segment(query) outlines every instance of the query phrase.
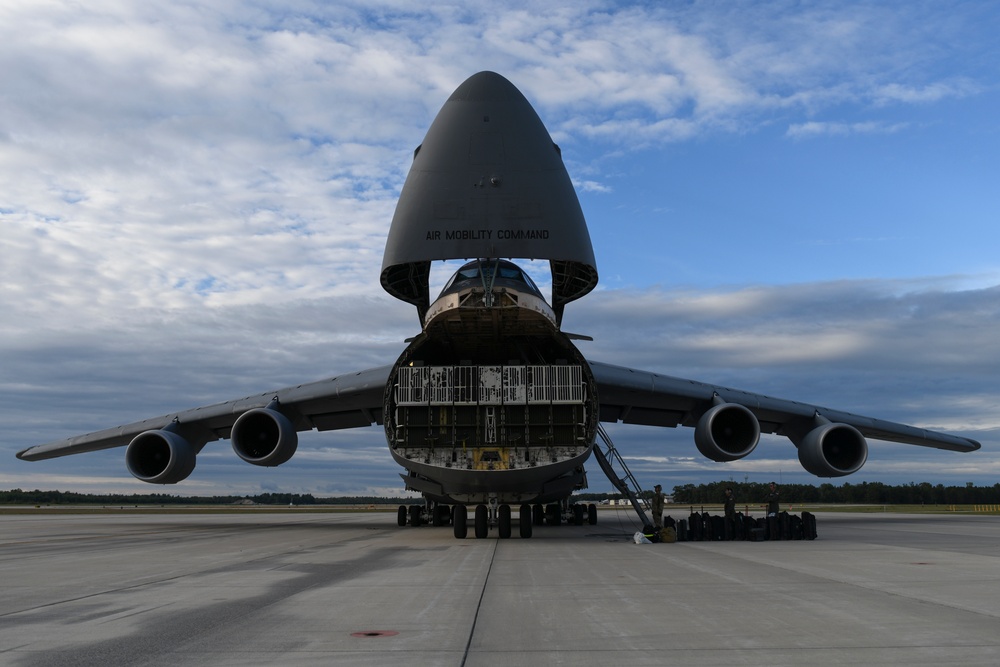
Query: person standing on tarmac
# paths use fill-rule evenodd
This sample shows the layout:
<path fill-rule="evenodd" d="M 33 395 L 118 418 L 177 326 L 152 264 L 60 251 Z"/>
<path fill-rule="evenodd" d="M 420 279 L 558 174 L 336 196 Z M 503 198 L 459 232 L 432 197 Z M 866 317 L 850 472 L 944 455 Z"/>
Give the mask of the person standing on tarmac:
<path fill-rule="evenodd" d="M 779 505 L 779 492 L 774 482 L 772 481 L 769 486 L 769 492 L 767 498 L 768 503 L 767 510 L 767 517 L 777 516 L 780 510 Z"/>
<path fill-rule="evenodd" d="M 725 490 L 724 505 L 724 510 L 725 518 L 730 521 L 735 521 L 735 505 L 736 501 L 732 489 L 727 487 Z"/>
<path fill-rule="evenodd" d="M 742 539 L 742 537 L 737 538 L 737 534 L 742 536 L 742 525 L 737 523 L 735 507 L 736 502 L 732 488 L 728 487 L 725 489 L 724 502 L 724 538 L 728 540 L 731 539 Z"/>
<path fill-rule="evenodd" d="M 651 510 L 653 517 L 654 528 L 658 531 L 662 528 L 662 523 L 664 508 L 664 503 L 665 499 L 661 485 L 658 484 L 654 486 L 654 492 L 651 501 Z"/>

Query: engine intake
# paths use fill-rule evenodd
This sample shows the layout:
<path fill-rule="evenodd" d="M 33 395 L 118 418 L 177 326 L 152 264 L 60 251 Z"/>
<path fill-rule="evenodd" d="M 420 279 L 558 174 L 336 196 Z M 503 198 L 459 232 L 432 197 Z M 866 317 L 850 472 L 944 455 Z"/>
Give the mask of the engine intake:
<path fill-rule="evenodd" d="M 798 447 L 798 454 L 801 465 L 809 472 L 819 477 L 836 477 L 848 475 L 858 471 L 866 463 L 868 450 L 866 439 L 855 427 L 845 424 L 828 422 L 812 429 L 807 433 Z"/>
<path fill-rule="evenodd" d="M 196 451 L 193 445 L 176 433 L 169 430 L 152 430 L 141 433 L 132 440 L 127 448 L 125 457 L 128 470 L 136 478 L 147 483 L 160 484 L 174 484 L 186 479 L 194 470 L 196 462 Z"/>
<path fill-rule="evenodd" d="M 276 466 L 288 461 L 297 450 L 297 434 L 293 425 L 287 417 L 277 410 L 268 407 L 251 409 L 240 416 L 232 427 L 231 438 L 233 449 L 240 458 L 249 463 L 260 466 Z"/>
<path fill-rule="evenodd" d="M 695 442 L 700 452 L 706 457 L 714 461 L 723 462 L 738 460 L 750 454 L 758 443 L 760 436 L 760 425 L 755 415 L 745 406 L 734 403 L 718 403 L 702 415 L 695 429 Z"/>

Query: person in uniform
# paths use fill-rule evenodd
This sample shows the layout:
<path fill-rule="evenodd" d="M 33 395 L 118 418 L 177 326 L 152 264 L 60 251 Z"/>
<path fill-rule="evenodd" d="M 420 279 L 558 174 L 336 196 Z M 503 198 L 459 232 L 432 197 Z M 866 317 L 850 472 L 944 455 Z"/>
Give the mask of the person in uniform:
<path fill-rule="evenodd" d="M 736 539 L 738 534 L 742 540 L 742 535 L 741 524 L 737 525 L 737 520 L 735 508 L 736 501 L 731 487 L 726 487 L 724 494 L 724 538 L 728 540 Z"/>
<path fill-rule="evenodd" d="M 654 492 L 651 501 L 651 511 L 653 515 L 654 528 L 658 531 L 662 528 L 662 522 L 664 507 L 665 496 L 663 495 L 661 485 L 658 484 L 654 486 Z"/>
<path fill-rule="evenodd" d="M 779 505 L 779 493 L 775 483 L 771 482 L 769 486 L 769 491 L 767 497 L 767 513 L 768 517 L 777 516 L 780 510 Z"/>
<path fill-rule="evenodd" d="M 731 488 L 725 488 L 724 509 L 725 518 L 730 521 L 735 521 L 735 497 Z"/>

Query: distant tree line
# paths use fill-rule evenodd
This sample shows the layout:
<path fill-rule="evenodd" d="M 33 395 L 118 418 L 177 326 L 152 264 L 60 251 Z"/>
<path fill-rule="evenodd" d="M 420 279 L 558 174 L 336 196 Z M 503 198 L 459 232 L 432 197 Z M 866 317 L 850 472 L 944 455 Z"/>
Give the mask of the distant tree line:
<path fill-rule="evenodd" d="M 941 504 L 1000 504 L 1000 483 L 989 486 L 976 486 L 971 483 L 960 486 L 933 485 L 927 482 L 898 485 L 889 485 L 879 482 L 863 482 L 859 484 L 846 483 L 838 486 L 828 483 L 818 485 L 792 484 L 778 485 L 782 504 L 801 503 L 881 504 Z M 769 486 L 765 483 L 714 482 L 700 485 L 687 484 L 674 487 L 673 502 L 684 504 L 721 504 L 726 488 L 732 488 L 738 504 L 759 504 L 765 501 Z"/>
<path fill-rule="evenodd" d="M 377 497 L 373 496 L 325 497 L 318 498 L 310 494 L 276 493 L 268 493 L 240 496 L 179 496 L 161 493 L 139 494 L 95 494 L 55 491 L 24 491 L 19 488 L 8 491 L 0 491 L 0 504 L 11 505 L 178 505 L 230 505 L 249 501 L 263 505 L 311 505 L 322 504 L 327 505 L 346 504 L 344 505 L 398 503 L 403 504 L 416 502 L 412 499 Z"/>
<path fill-rule="evenodd" d="M 238 496 L 180 496 L 161 493 L 137 494 L 93 494 L 69 492 L 14 489 L 0 492 L 0 505 L 232 505 L 249 501 L 262 505 L 360 505 L 383 504 L 420 504 L 421 500 L 413 498 L 362 496 L 317 497 L 311 494 L 272 493 Z M 961 486 L 932 485 L 926 482 L 901 485 L 889 485 L 878 482 L 836 485 L 825 483 L 818 486 L 803 484 L 780 484 L 781 504 L 808 503 L 865 504 L 1000 504 L 1000 483 L 987 487 L 975 486 L 971 483 Z M 673 502 L 681 504 L 718 504 L 722 502 L 725 488 L 732 488 L 739 504 L 762 504 L 766 499 L 768 484 L 755 482 L 743 483 L 723 481 L 697 485 L 689 484 L 674 486 L 672 496 Z M 603 493 L 583 493 L 572 496 L 575 502 L 595 502 L 621 498 L 621 494 Z M 639 496 L 649 498 L 653 491 L 645 490 Z"/>

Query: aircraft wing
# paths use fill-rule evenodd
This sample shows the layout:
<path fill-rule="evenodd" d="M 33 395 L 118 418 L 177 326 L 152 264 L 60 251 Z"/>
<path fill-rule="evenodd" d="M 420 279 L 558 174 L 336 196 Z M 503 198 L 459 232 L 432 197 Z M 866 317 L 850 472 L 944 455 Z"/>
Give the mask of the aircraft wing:
<path fill-rule="evenodd" d="M 208 442 L 229 437 L 230 431 L 237 418 L 247 410 L 267 407 L 275 398 L 297 431 L 316 429 L 321 431 L 366 426 L 382 422 L 384 393 L 391 366 L 385 366 L 207 406 L 190 409 L 29 448 L 18 453 L 18 459 L 34 461 L 128 445 L 134 437 L 146 431 L 162 429 L 175 422 L 175 431 L 199 450 Z"/>
<path fill-rule="evenodd" d="M 796 441 L 815 427 L 817 415 L 833 423 L 850 425 L 868 438 L 962 452 L 976 451 L 981 447 L 980 443 L 970 439 L 794 401 L 623 367 L 596 362 L 590 362 L 598 388 L 601 421 L 630 423 L 665 427 L 696 426 L 701 416 L 719 400 L 744 406 L 756 416 L 762 432 L 786 435 Z"/>

